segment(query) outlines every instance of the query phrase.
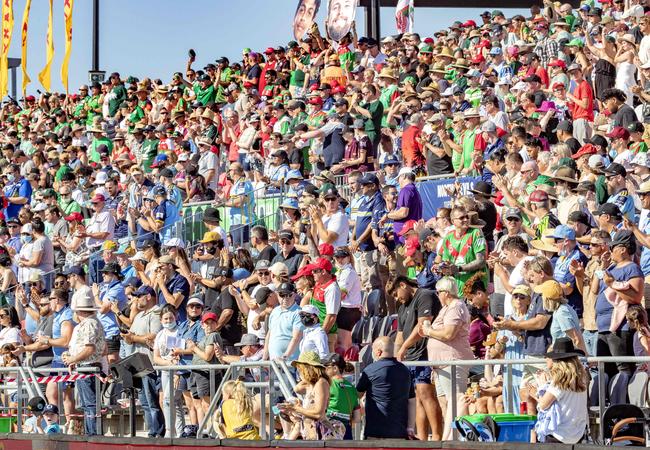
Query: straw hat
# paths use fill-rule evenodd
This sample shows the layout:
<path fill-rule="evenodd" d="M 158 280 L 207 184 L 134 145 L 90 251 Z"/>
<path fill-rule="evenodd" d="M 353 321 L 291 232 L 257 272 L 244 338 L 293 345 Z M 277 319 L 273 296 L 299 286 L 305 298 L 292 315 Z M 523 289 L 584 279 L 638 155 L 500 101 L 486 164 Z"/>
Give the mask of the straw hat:
<path fill-rule="evenodd" d="M 554 234 L 555 229 L 547 229 L 541 238 L 542 239 L 536 239 L 531 241 L 530 245 L 537 250 L 543 251 L 554 252 L 558 252 L 558 248 L 556 247 L 554 238 L 550 237 Z"/>
<path fill-rule="evenodd" d="M 452 64 L 452 68 L 453 67 L 464 69 L 469 69 L 469 62 L 467 59 L 463 58 L 458 58 L 454 64 Z"/>
<path fill-rule="evenodd" d="M 214 113 L 213 111 L 209 109 L 205 109 L 201 115 L 202 118 L 205 118 L 211 120 L 213 123 L 214 121 Z"/>
<path fill-rule="evenodd" d="M 437 73 L 446 74 L 446 72 L 445 67 L 443 63 L 436 63 L 430 66 L 429 72 L 433 72 Z"/>
<path fill-rule="evenodd" d="M 291 363 L 293 367 L 297 367 L 298 363 L 299 364 L 311 365 L 309 366 L 324 368 L 324 366 L 321 361 L 319 355 L 314 351 L 305 351 L 300 354 L 298 360 L 295 360 Z"/>
<path fill-rule="evenodd" d="M 378 76 L 378 78 L 388 78 L 393 80 L 397 80 L 397 78 L 392 70 L 386 67 L 384 68 L 383 68 Z"/>
<path fill-rule="evenodd" d="M 102 127 L 101 128 L 101 123 L 99 118 L 95 118 L 97 119 L 94 119 L 90 127 L 87 127 L 87 132 L 91 132 L 104 133 L 104 131 Z"/>
<path fill-rule="evenodd" d="M 435 58 L 439 58 L 444 57 L 454 58 L 453 54 L 450 48 L 446 46 L 445 46 L 443 47 L 442 47 L 439 53 L 435 55 Z"/>

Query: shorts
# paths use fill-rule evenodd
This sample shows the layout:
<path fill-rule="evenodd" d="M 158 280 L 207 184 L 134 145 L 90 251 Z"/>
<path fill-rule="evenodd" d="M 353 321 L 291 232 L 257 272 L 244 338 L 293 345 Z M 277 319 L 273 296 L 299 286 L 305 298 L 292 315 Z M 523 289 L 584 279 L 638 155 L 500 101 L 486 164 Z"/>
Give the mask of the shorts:
<path fill-rule="evenodd" d="M 178 390 L 182 392 L 190 391 L 190 384 L 191 372 L 187 371 L 183 372 L 178 373 Z"/>
<path fill-rule="evenodd" d="M 438 396 L 445 396 L 449 399 L 452 393 L 451 366 L 446 366 L 445 368 L 436 368 L 437 380 L 436 385 Z M 461 394 L 465 392 L 467 388 L 468 374 L 469 370 L 469 366 L 456 366 L 456 393 Z"/>
<path fill-rule="evenodd" d="M 431 367 L 426 366 L 409 366 L 409 370 L 411 374 L 411 382 L 413 385 L 422 384 L 431 384 L 431 378 L 432 372 Z"/>
<path fill-rule="evenodd" d="M 121 340 L 119 335 L 110 338 L 106 338 L 106 342 L 107 350 L 108 353 L 119 353 L 121 344 Z"/>
<path fill-rule="evenodd" d="M 189 389 L 192 394 L 193 398 L 198 399 L 211 396 L 210 381 L 210 371 L 192 371 L 189 383 Z M 221 381 L 221 373 L 218 372 L 214 374 L 215 379 L 215 388 L 216 390 Z"/>
<path fill-rule="evenodd" d="M 67 367 L 60 361 L 52 361 L 50 368 L 63 368 Z M 61 384 L 63 385 L 63 389 L 66 389 L 74 386 L 74 381 L 69 381 L 65 382 L 60 382 L 56 384 Z M 51 371 L 50 376 L 55 376 L 64 375 L 67 373 L 65 372 L 52 372 Z"/>
<path fill-rule="evenodd" d="M 355 308 L 341 307 L 339 311 L 337 316 L 336 323 L 337 327 L 343 330 L 352 331 L 354 325 L 358 322 L 361 317 L 361 311 L 359 308 Z"/>

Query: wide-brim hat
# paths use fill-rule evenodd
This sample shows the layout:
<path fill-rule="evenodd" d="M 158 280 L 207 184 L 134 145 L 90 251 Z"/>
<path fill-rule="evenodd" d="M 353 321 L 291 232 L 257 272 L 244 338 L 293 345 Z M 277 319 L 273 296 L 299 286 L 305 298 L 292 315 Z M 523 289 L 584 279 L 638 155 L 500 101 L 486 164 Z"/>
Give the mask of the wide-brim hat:
<path fill-rule="evenodd" d="M 474 184 L 473 189 L 469 189 L 469 192 L 486 197 L 497 197 L 492 192 L 492 188 L 487 182 L 479 181 Z"/>
<path fill-rule="evenodd" d="M 86 128 L 86 131 L 89 132 L 104 133 L 104 130 L 100 128 L 95 124 L 94 124 L 91 126 Z"/>
<path fill-rule="evenodd" d="M 199 117 L 208 119 L 211 120 L 213 123 L 215 120 L 215 116 L 213 111 L 209 109 L 205 109 L 201 115 L 201 116 Z"/>
<path fill-rule="evenodd" d="M 392 70 L 388 68 L 383 68 L 377 77 L 380 78 L 387 78 L 395 80 L 397 80 L 397 78 Z"/>
<path fill-rule="evenodd" d="M 452 52 L 450 48 L 446 46 L 444 48 L 443 46 L 439 53 L 436 54 L 434 58 L 447 57 L 452 58 L 454 57 Z"/>
<path fill-rule="evenodd" d="M 311 365 L 309 366 L 324 368 L 325 366 L 323 365 L 319 356 L 315 351 L 305 351 L 300 354 L 298 359 L 293 361 L 291 364 L 293 367 L 297 367 L 300 364 Z"/>
<path fill-rule="evenodd" d="M 553 350 L 549 352 L 544 353 L 543 356 L 550 359 L 557 360 L 567 359 L 575 357 L 585 356 L 585 354 L 582 350 L 575 348 L 573 342 L 570 338 L 566 337 L 562 337 L 557 339 L 553 343 Z"/>
<path fill-rule="evenodd" d="M 549 237 L 553 235 L 554 229 L 546 230 L 546 234 L 539 239 L 531 240 L 530 244 L 534 249 L 542 251 L 554 252 L 557 253 L 558 249 L 555 244 L 555 240 L 551 237 Z"/>
<path fill-rule="evenodd" d="M 453 66 L 452 67 L 464 69 L 469 69 L 469 62 L 467 59 L 463 58 L 458 58 L 455 63 L 451 64 Z"/>
<path fill-rule="evenodd" d="M 574 184 L 579 184 L 575 171 L 569 167 L 559 167 L 555 172 L 551 179 L 563 181 Z"/>

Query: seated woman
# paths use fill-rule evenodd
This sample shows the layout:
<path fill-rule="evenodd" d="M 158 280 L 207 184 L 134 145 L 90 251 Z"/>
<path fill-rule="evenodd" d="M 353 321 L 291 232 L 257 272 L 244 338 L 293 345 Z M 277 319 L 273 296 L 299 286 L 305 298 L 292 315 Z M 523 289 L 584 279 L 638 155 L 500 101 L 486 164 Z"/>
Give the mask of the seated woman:
<path fill-rule="evenodd" d="M 571 339 L 567 337 L 563 337 L 556 340 L 554 344 L 554 350 L 545 354 L 547 366 L 547 371 L 538 375 L 538 393 L 537 398 L 538 420 L 535 429 L 539 441 L 549 443 L 575 444 L 581 441 L 586 429 L 588 417 L 587 404 L 587 394 L 588 376 L 579 358 L 584 352 L 575 348 Z"/>
<path fill-rule="evenodd" d="M 223 402 L 220 408 L 213 417 L 213 425 L 220 438 L 225 439 L 260 440 L 258 426 L 253 417 L 253 404 L 251 395 L 247 390 L 243 382 L 239 380 L 232 380 L 225 383 L 223 389 Z"/>

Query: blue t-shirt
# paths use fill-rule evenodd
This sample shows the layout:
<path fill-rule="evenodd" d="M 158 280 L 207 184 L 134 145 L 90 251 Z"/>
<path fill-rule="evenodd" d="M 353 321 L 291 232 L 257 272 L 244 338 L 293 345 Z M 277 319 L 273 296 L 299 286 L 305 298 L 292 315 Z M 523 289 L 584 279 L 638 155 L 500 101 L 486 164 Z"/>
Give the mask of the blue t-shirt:
<path fill-rule="evenodd" d="M 178 337 L 184 340 L 192 340 L 195 344 L 205 337 L 205 333 L 201 325 L 200 319 L 193 322 L 188 319 L 180 323 L 178 327 L 177 333 Z M 192 358 L 193 360 L 193 355 L 183 355 L 180 361 L 180 365 L 187 364 L 191 364 Z"/>
<path fill-rule="evenodd" d="M 166 284 L 167 289 L 172 295 L 179 292 L 182 294 L 183 298 L 182 302 L 178 307 L 178 321 L 183 323 L 187 318 L 186 308 L 190 293 L 190 287 L 187 279 L 179 273 L 176 273 Z M 164 305 L 167 303 L 161 289 L 158 299 L 159 305 Z"/>
<path fill-rule="evenodd" d="M 99 297 L 102 302 L 106 300 L 117 304 L 119 309 L 122 310 L 126 307 L 128 300 L 125 293 L 125 288 L 118 279 L 109 283 L 102 283 L 100 286 Z M 104 328 L 105 335 L 108 339 L 119 335 L 119 327 L 117 319 L 113 311 L 110 310 L 105 313 L 97 313 L 97 317 Z"/>
<path fill-rule="evenodd" d="M 640 259 L 640 266 L 644 276 L 650 275 L 650 249 L 646 247 L 643 247 Z M 641 212 L 639 224 L 639 230 L 645 234 L 650 234 L 650 210 L 643 209 Z"/>
<path fill-rule="evenodd" d="M 596 301 L 596 319 L 597 327 L 599 332 L 608 332 L 610 327 L 613 310 L 613 306 L 608 302 L 605 296 L 605 292 L 606 286 L 603 280 L 600 279 L 598 295 Z M 639 277 L 643 278 L 643 274 L 640 267 L 635 263 L 630 263 L 622 267 L 611 266 L 608 271 L 615 280 L 624 282 Z M 629 327 L 625 319 L 618 330 L 628 330 Z"/>
<path fill-rule="evenodd" d="M 56 339 L 61 337 L 61 328 L 63 323 L 67 321 L 73 322 L 73 313 L 70 307 L 66 305 L 66 306 L 59 311 L 53 313 L 52 332 L 52 338 Z M 53 362 L 57 362 L 62 363 L 61 356 L 63 352 L 67 350 L 67 347 L 60 347 L 52 346 L 53 358 Z"/>
<path fill-rule="evenodd" d="M 571 273 L 569 269 L 572 260 L 579 260 L 585 267 L 588 262 L 588 260 L 584 254 L 576 247 L 568 256 L 559 256 L 556 261 L 554 267 L 554 273 L 553 278 L 557 281 L 562 284 L 570 283 L 573 288 L 573 292 L 568 297 L 569 303 L 578 315 L 580 317 L 582 316 L 583 304 L 582 296 L 576 286 L 575 278 Z"/>
<path fill-rule="evenodd" d="M 543 330 L 529 330 L 525 332 L 525 341 L 524 354 L 532 356 L 543 354 L 546 352 L 551 342 L 551 333 L 550 335 L 551 320 L 549 320 Z M 528 318 L 534 318 L 539 315 L 551 315 L 548 311 L 544 309 L 541 294 L 534 293 L 531 297 L 531 303 L 527 314 Z"/>
<path fill-rule="evenodd" d="M 160 241 L 164 244 L 170 239 L 175 236 L 175 229 L 174 224 L 179 221 L 180 217 L 178 208 L 169 200 L 165 199 L 162 203 L 155 208 L 153 212 L 154 218 L 157 222 L 163 222 L 163 227 L 159 234 Z"/>
<path fill-rule="evenodd" d="M 410 370 L 403 364 L 399 362 L 394 358 L 386 358 L 372 363 L 364 369 L 356 386 L 357 392 L 366 393 L 366 421 L 365 434 L 366 438 L 392 438 L 403 439 L 407 437 L 408 417 L 408 400 L 415 397 L 414 386 L 410 381 L 411 377 Z"/>
<path fill-rule="evenodd" d="M 27 205 L 31 202 L 32 187 L 27 179 L 21 178 L 21 179 L 13 183 L 7 185 L 4 189 L 4 193 L 5 197 L 23 197 L 27 199 Z M 19 212 L 24 205 L 22 204 L 17 204 L 9 203 L 4 213 L 6 219 L 17 217 Z"/>
<path fill-rule="evenodd" d="M 372 222 L 374 211 L 381 211 L 385 210 L 385 202 L 380 192 L 378 191 L 371 197 L 362 196 L 362 199 L 357 211 L 355 229 L 355 239 L 358 239 L 365 231 Z M 375 249 L 374 243 L 369 236 L 359 247 L 361 251 L 369 251 Z"/>
<path fill-rule="evenodd" d="M 238 180 L 232 187 L 230 191 L 230 198 L 232 199 L 236 197 L 246 196 L 246 199 L 241 207 L 231 207 L 229 210 L 231 221 L 231 225 L 238 225 L 250 223 L 254 220 L 255 205 L 254 198 L 254 189 L 252 183 L 246 180 Z"/>
<path fill-rule="evenodd" d="M 553 313 L 550 331 L 553 342 L 562 337 L 567 337 L 566 332 L 572 329 L 576 329 L 580 333 L 580 322 L 577 314 L 573 308 L 567 304 L 561 304 L 557 310 Z"/>
<path fill-rule="evenodd" d="M 269 341 L 269 356 L 271 360 L 282 356 L 287 349 L 293 335 L 293 332 L 304 328 L 300 320 L 299 314 L 300 308 L 297 304 L 293 304 L 290 308 L 284 309 L 278 305 L 272 310 L 269 316 L 269 333 L 272 337 Z M 294 353 L 287 359 L 291 361 L 297 359 L 299 352 L 299 346 L 296 346 Z"/>
<path fill-rule="evenodd" d="M 632 221 L 634 221 L 635 209 L 634 200 L 632 196 L 630 195 L 628 190 L 624 188 L 614 195 L 609 197 L 606 203 L 612 203 L 618 206 L 622 214 Z"/>

